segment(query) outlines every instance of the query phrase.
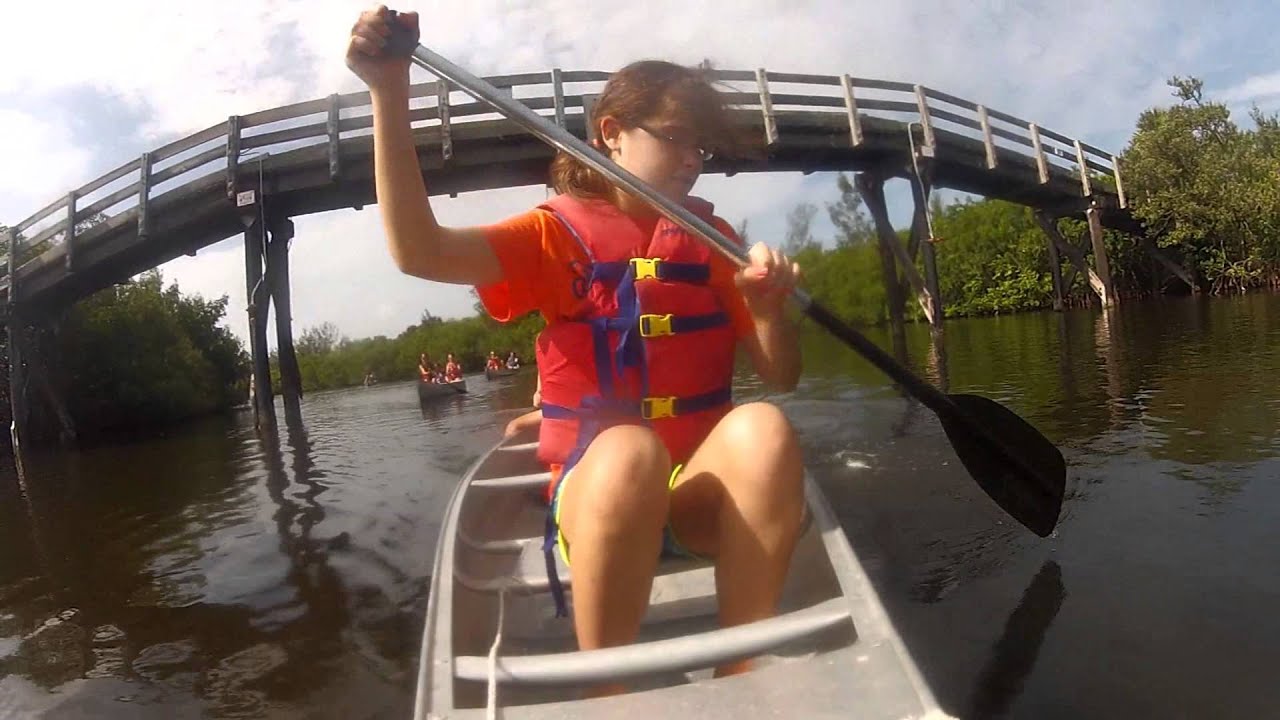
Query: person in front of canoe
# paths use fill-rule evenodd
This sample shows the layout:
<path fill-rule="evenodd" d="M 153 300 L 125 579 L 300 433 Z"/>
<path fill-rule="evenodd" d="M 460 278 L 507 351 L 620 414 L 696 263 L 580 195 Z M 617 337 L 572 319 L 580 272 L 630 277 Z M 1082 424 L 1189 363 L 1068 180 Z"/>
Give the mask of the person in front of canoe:
<path fill-rule="evenodd" d="M 548 323 L 535 344 L 543 408 L 538 453 L 557 479 L 547 546 L 572 564 L 575 633 L 581 650 L 630 644 L 637 638 L 662 551 L 702 556 L 715 562 L 720 624 L 729 627 L 774 615 L 804 516 L 803 463 L 795 431 L 779 408 L 764 401 L 733 406 L 731 392 L 735 347 L 744 347 L 765 384 L 784 391 L 796 387 L 801 365 L 796 328 L 784 305 L 800 271 L 785 255 L 759 242 L 749 249 L 750 264 L 743 270 L 574 159 L 562 152 L 550 166 L 556 197 L 525 213 L 488 226 L 444 227 L 433 214 L 411 133 L 408 89 L 409 59 L 384 55 L 388 12 L 383 7 L 363 13 L 352 29 L 347 64 L 369 86 L 373 113 L 376 194 L 390 254 L 402 272 L 434 281 L 474 285 L 488 314 L 505 323 L 537 309 Z M 674 201 L 679 201 L 733 239 L 731 225 L 713 214 L 712 204 L 689 195 L 711 151 L 729 150 L 734 131 L 722 98 L 698 70 L 660 61 L 642 61 L 613 73 L 589 117 L 596 149 Z M 721 676 L 750 669 L 750 659 L 717 668 Z M 417 37 L 418 16 L 404 12 L 398 20 Z M 555 593 L 558 613 L 564 609 L 563 589 Z"/>
<path fill-rule="evenodd" d="M 431 383 L 434 379 L 434 373 L 426 353 L 422 353 L 420 356 L 420 360 L 418 368 L 421 381 Z"/>
<path fill-rule="evenodd" d="M 513 370 L 518 369 L 520 365 L 519 359 L 513 351 L 511 351 L 506 361 L 506 367 Z"/>
<path fill-rule="evenodd" d="M 462 379 L 462 370 L 461 366 L 455 359 L 453 354 L 449 353 L 447 356 L 444 373 L 445 378 L 445 382 L 454 382 Z"/>
<path fill-rule="evenodd" d="M 500 360 L 495 351 L 491 351 L 488 356 L 486 366 L 486 370 L 499 370 L 502 366 Z"/>

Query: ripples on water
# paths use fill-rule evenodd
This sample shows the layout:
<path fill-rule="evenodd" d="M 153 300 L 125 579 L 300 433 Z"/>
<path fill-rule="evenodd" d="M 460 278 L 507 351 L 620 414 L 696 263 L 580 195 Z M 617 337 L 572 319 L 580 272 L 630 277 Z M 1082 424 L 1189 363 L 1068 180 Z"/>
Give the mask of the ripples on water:
<path fill-rule="evenodd" d="M 899 398 L 865 362 L 823 337 L 806 339 L 806 374 L 797 392 L 773 397 L 743 377 L 738 398 L 780 402 L 802 434 L 809 467 L 826 491 L 934 690 L 950 711 L 970 717 L 1187 717 L 1266 716 L 1280 699 L 1269 668 L 1280 647 L 1277 484 L 1280 398 L 1273 379 L 1280 368 L 1280 298 L 1254 295 L 1243 299 L 1149 303 L 1110 313 L 1046 314 L 948 322 L 944 352 L 933 351 L 922 327 L 905 337 L 909 360 L 920 374 L 954 392 L 983 393 L 1013 407 L 1063 448 L 1069 462 L 1068 495 L 1058 531 L 1041 541 L 1004 516 L 966 476 L 929 411 Z M 305 430 L 262 441 L 245 411 L 130 444 L 28 460 L 28 482 L 0 481 L 0 718 L 43 710 L 50 717 L 406 717 L 411 703 L 422 613 L 441 515 L 459 476 L 530 399 L 531 375 L 492 383 L 471 377 L 471 394 L 421 407 L 411 383 L 314 394 L 304 400 Z"/>

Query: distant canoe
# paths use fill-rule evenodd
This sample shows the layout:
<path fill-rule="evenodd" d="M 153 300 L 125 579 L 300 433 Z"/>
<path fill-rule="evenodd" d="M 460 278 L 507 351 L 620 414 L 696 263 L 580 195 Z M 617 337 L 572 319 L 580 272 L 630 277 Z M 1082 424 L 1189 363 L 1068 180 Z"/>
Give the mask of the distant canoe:
<path fill-rule="evenodd" d="M 516 374 L 520 371 L 520 368 L 501 368 L 495 369 L 486 367 L 485 374 L 487 380 L 493 380 L 497 378 L 507 377 Z"/>
<path fill-rule="evenodd" d="M 418 394 L 420 402 L 458 395 L 467 393 L 466 380 L 460 380 L 447 383 L 438 383 L 424 382 L 420 380 L 418 384 Z"/>

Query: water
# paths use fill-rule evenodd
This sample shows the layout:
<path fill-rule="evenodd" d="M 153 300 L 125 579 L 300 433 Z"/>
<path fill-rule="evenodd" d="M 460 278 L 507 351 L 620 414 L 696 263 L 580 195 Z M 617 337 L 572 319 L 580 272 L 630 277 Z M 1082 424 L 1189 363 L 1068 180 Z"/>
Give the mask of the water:
<path fill-rule="evenodd" d="M 1061 525 L 1050 539 L 1038 539 L 1002 514 L 960 468 L 931 412 L 902 401 L 871 366 L 823 336 L 805 339 L 806 374 L 797 392 L 774 397 L 801 431 L 809 464 L 870 570 L 914 656 L 946 710 L 967 717 L 1271 717 L 1280 701 L 1272 667 L 1280 652 L 1280 481 L 1280 388 L 1280 297 L 1259 295 L 1225 300 L 1172 300 L 1128 306 L 1107 315 L 1086 311 L 948 322 L 944 353 L 932 352 L 925 329 L 911 328 L 905 349 L 916 372 L 956 392 L 979 392 L 1008 404 L 1062 447 L 1070 467 Z M 529 402 L 531 375 L 494 382 L 470 378 L 471 395 L 420 408 L 412 383 L 314 394 L 303 401 L 307 429 L 262 442 L 245 411 L 133 444 L 28 459 L 26 484 L 0 477 L 0 718 L 40 713 L 47 717 L 407 717 L 411 704 L 421 622 L 440 518 L 459 475 Z M 767 397 L 744 378 L 739 399 Z"/>

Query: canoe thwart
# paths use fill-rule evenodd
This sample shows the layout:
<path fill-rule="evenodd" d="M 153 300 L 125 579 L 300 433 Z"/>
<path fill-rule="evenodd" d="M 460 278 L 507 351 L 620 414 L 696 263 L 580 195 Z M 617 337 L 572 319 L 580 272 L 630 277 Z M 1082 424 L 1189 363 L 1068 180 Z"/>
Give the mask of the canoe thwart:
<path fill-rule="evenodd" d="M 818 636 L 850 621 L 849 606 L 845 598 L 834 598 L 801 610 L 743 625 L 673 638 L 612 648 L 540 655 L 498 656 L 496 678 L 502 684 L 535 685 L 572 685 L 614 681 L 656 673 L 697 670 L 762 654 L 787 643 Z M 489 658 L 481 656 L 460 656 L 455 659 L 455 676 L 462 680 L 487 682 L 489 678 Z"/>

